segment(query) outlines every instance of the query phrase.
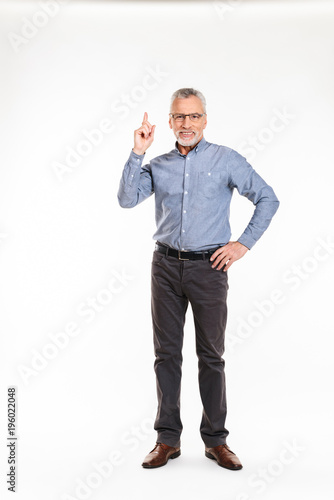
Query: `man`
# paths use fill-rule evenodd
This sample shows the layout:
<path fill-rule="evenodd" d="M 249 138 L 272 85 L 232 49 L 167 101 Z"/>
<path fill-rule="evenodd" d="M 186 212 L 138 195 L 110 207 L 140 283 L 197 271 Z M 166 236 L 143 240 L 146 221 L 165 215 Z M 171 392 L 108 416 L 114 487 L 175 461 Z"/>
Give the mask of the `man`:
<path fill-rule="evenodd" d="M 267 228 L 280 203 L 271 189 L 242 156 L 232 149 L 207 142 L 202 135 L 207 123 L 205 97 L 198 90 L 187 88 L 176 91 L 172 97 L 169 124 L 177 139 L 175 149 L 154 159 L 142 167 L 145 153 L 154 140 L 155 127 L 150 124 L 146 112 L 141 127 L 134 132 L 134 147 L 124 168 L 118 194 L 119 204 L 125 208 L 133 207 L 154 193 L 157 230 L 153 237 L 157 241 L 152 264 L 152 316 L 154 339 L 158 408 L 154 428 L 157 432 L 157 443 L 141 464 L 145 468 L 155 468 L 165 465 L 169 459 L 180 456 L 180 439 L 182 428 L 180 413 L 180 396 L 183 330 L 188 302 L 192 307 L 195 325 L 199 375 L 199 386 L 203 409 L 200 431 L 205 445 L 205 455 L 226 469 L 237 470 L 242 468 L 240 461 L 225 443 L 228 432 L 225 427 L 226 409 L 226 397 L 223 352 L 227 313 L 226 302 L 228 286 L 227 270 L 253 246 Z M 256 205 L 254 213 L 246 229 L 237 241 L 230 241 L 229 208 L 234 187 Z"/>

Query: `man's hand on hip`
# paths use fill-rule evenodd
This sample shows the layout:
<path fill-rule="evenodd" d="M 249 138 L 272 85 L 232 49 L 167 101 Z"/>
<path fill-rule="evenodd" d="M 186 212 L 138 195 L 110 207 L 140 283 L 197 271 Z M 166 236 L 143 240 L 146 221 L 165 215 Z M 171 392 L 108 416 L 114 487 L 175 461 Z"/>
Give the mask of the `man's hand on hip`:
<path fill-rule="evenodd" d="M 149 123 L 148 119 L 148 115 L 145 111 L 142 126 L 134 132 L 134 146 L 133 150 L 136 154 L 140 155 L 144 154 L 154 141 L 154 137 L 155 125 L 153 126 Z"/>
<path fill-rule="evenodd" d="M 213 263 L 211 267 L 221 270 L 225 264 L 224 272 L 227 271 L 232 264 L 239 259 L 244 256 L 249 249 L 244 245 L 237 241 L 230 241 L 230 242 L 216 250 L 210 259 Z"/>

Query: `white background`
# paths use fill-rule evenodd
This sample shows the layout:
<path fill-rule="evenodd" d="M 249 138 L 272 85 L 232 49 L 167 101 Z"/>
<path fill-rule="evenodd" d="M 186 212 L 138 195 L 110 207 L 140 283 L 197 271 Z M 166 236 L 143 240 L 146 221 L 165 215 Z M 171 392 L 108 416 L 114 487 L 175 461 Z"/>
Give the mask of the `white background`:
<path fill-rule="evenodd" d="M 4 476 L 8 471 L 7 458 L 6 387 L 16 385 L 18 394 L 17 499 L 31 500 L 88 498 L 99 499 L 194 498 L 212 497 L 230 500 L 298 498 L 332 499 L 331 473 L 333 426 L 332 356 L 333 310 L 333 87 L 334 3 L 329 1 L 294 1 L 156 2 L 68 1 L 46 19 L 40 2 L 1 1 L 1 180 L 0 191 L 1 355 L 0 430 L 1 498 L 10 498 Z M 147 155 L 148 159 L 174 148 L 174 137 L 168 126 L 169 99 L 174 90 L 186 86 L 198 87 L 208 98 L 208 125 L 204 135 L 208 141 L 223 144 L 242 152 L 275 191 L 282 205 L 261 241 L 229 270 L 229 316 L 226 351 L 229 444 L 245 465 L 241 472 L 226 471 L 206 458 L 199 432 L 201 406 L 197 384 L 197 364 L 191 311 L 185 332 L 182 402 L 182 457 L 155 471 L 141 469 L 141 461 L 154 445 L 153 420 L 156 408 L 150 305 L 150 264 L 153 247 L 154 217 L 153 197 L 131 211 L 119 208 L 116 196 L 121 171 L 132 147 L 133 130 L 140 125 L 144 111 L 157 126 L 156 139 Z M 75 167 L 57 176 L 55 162 L 64 164 L 69 148 L 77 148 L 86 131 L 96 129 L 107 118 L 114 127 Z M 237 240 L 252 214 L 253 205 L 236 194 L 232 203 L 232 238 Z M 98 311 L 80 315 L 93 297 L 100 301 Z M 22 36 L 22 30 L 31 35 L 15 45 L 12 37 Z M 64 333 L 71 323 L 76 325 L 76 337 Z M 274 121 L 277 113 L 285 114 L 285 123 Z M 36 29 L 25 27 L 33 21 L 44 25 Z M 56 347 L 52 337 L 62 339 L 63 347 Z M 105 478 L 96 470 L 103 463 Z M 280 130 L 270 131 L 274 122 Z"/>

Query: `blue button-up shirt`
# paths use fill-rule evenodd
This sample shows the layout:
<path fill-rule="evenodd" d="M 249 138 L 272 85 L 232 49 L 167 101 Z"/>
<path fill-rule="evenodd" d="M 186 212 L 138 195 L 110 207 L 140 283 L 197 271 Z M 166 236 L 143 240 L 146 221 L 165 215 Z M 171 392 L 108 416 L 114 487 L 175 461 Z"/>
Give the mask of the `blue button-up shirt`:
<path fill-rule="evenodd" d="M 133 207 L 155 193 L 155 216 L 157 229 L 152 238 L 177 250 L 189 251 L 204 250 L 222 246 L 230 241 L 231 233 L 229 220 L 230 204 L 234 187 L 242 195 L 247 197 L 255 206 L 254 214 L 238 241 L 250 249 L 266 230 L 279 206 L 279 202 L 272 188 L 258 175 L 245 158 L 231 148 L 210 143 L 203 138 L 198 145 L 186 155 L 180 153 L 177 146 L 170 152 L 154 158 L 148 164 L 141 166 L 145 155 L 137 155 L 132 151 L 123 171 L 118 193 L 119 204 L 125 208 Z"/>

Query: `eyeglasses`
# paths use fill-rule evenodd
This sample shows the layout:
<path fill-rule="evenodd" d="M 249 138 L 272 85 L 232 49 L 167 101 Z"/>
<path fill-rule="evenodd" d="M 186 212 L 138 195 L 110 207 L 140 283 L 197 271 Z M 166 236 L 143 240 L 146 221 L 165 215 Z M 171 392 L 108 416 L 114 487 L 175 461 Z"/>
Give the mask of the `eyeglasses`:
<path fill-rule="evenodd" d="M 186 116 L 190 116 L 189 117 L 192 122 L 197 122 L 199 121 L 201 117 L 202 117 L 207 114 L 206 113 L 200 114 L 196 113 L 190 114 L 173 114 L 171 113 L 169 114 L 175 121 L 182 122 L 185 120 Z"/>

